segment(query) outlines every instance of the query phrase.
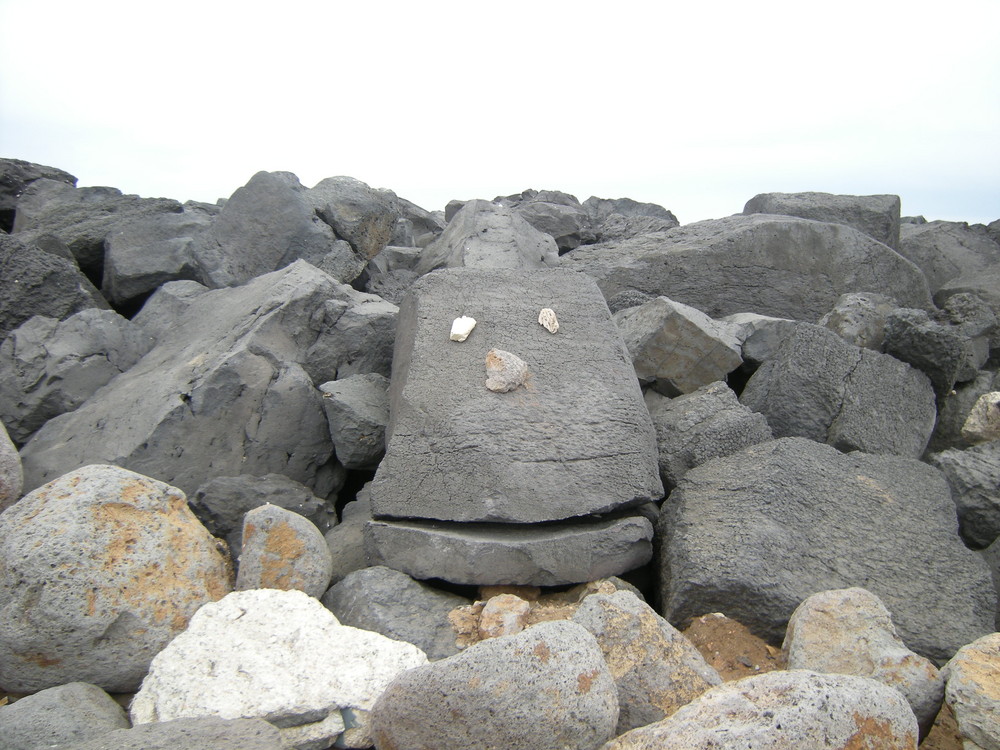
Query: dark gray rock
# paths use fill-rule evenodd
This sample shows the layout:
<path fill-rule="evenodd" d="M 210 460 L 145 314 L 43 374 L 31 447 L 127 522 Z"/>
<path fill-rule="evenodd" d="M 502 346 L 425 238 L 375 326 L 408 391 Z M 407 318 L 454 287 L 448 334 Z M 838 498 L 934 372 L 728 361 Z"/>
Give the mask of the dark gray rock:
<path fill-rule="evenodd" d="M 589 244 L 596 240 L 590 215 L 574 196 L 557 191 L 539 191 L 529 190 L 520 195 L 497 198 L 494 202 L 513 209 L 536 229 L 549 235 L 554 239 L 561 253 L 571 250 L 582 244 Z"/>
<path fill-rule="evenodd" d="M 396 195 L 390 190 L 374 190 L 363 182 L 350 177 L 339 176 L 324 179 L 307 192 L 307 200 L 321 218 L 332 227 L 338 237 L 349 242 L 358 257 L 366 262 L 373 258 L 389 244 L 400 212 Z"/>
<path fill-rule="evenodd" d="M 766 416 L 775 437 L 799 436 L 832 445 L 843 451 L 861 450 L 871 453 L 893 454 L 918 458 L 924 451 L 934 426 L 936 414 L 934 394 L 926 375 L 890 356 L 850 345 L 832 332 L 819 326 L 800 324 L 782 340 L 773 356 L 761 365 L 746 384 L 740 399 L 742 403 Z"/>
<path fill-rule="evenodd" d="M 209 288 L 195 281 L 176 281 L 165 283 L 148 299 L 131 321 L 140 325 L 155 339 L 159 339 L 177 325 L 193 298 L 209 290 Z"/>
<path fill-rule="evenodd" d="M 377 298 L 352 290 L 301 260 L 286 268 L 258 278 L 240 288 L 215 290 L 195 296 L 170 330 L 161 334 L 156 346 L 139 362 L 73 412 L 56 417 L 37 432 L 21 452 L 29 489 L 84 463 L 109 462 L 160 478 L 191 494 L 212 476 L 281 473 L 310 487 L 322 498 L 333 489 L 335 465 L 331 460 L 333 448 L 320 395 L 313 384 L 359 371 L 386 371 L 396 308 Z M 103 438 L 96 442 L 90 437 L 99 432 Z"/>
<path fill-rule="evenodd" d="M 426 210 L 408 200 L 396 196 L 396 206 L 401 216 L 410 222 L 414 238 L 418 247 L 424 247 L 435 236 L 441 233 L 445 227 L 446 221 L 443 212 L 434 212 Z"/>
<path fill-rule="evenodd" d="M 743 214 L 773 214 L 794 216 L 807 219 L 850 226 L 895 250 L 899 247 L 901 199 L 895 195 L 870 195 L 866 196 L 838 195 L 816 192 L 796 193 L 770 193 L 758 194 L 745 205 Z"/>
<path fill-rule="evenodd" d="M 771 440 L 773 435 L 765 417 L 740 403 L 733 391 L 724 382 L 715 382 L 690 393 L 670 400 L 650 389 L 644 397 L 656 431 L 661 476 L 668 491 L 674 487 L 686 471 L 710 459 L 735 453 L 751 445 Z"/>
<path fill-rule="evenodd" d="M 62 182 L 71 186 L 76 186 L 77 178 L 62 170 L 21 160 L 2 158 L 0 162 L 0 231 L 10 233 L 13 228 L 16 206 L 25 189 L 38 179 L 45 179 Z"/>
<path fill-rule="evenodd" d="M 34 750 L 61 744 L 71 744 L 97 738 L 115 730 L 130 727 L 130 723 L 123 709 L 102 689 L 89 683 L 73 682 L 41 691 L 23 698 L 12 704 L 0 707 L 0 735 L 3 739 L 4 750 Z"/>
<path fill-rule="evenodd" d="M 194 252 L 197 238 L 211 225 L 213 217 L 200 210 L 189 210 L 185 208 L 184 212 L 157 214 L 126 223 L 111 232 L 107 238 L 101 291 L 112 304 L 119 306 L 131 304 L 147 296 L 164 283 L 177 280 L 201 280 L 202 276 Z"/>
<path fill-rule="evenodd" d="M 75 314 L 62 321 L 42 316 L 35 316 L 13 331 L 0 347 L 0 419 L 8 426 L 10 436 L 21 445 L 50 418 L 75 409 L 100 388 L 131 367 L 153 347 L 153 339 L 143 328 L 112 311 L 90 308 Z"/>
<path fill-rule="evenodd" d="M 1000 347 L 1000 320 L 988 303 L 977 295 L 967 292 L 957 292 L 943 300 L 942 308 L 951 323 L 959 328 L 961 333 L 975 339 L 986 338 L 986 349 Z"/>
<path fill-rule="evenodd" d="M 420 275 L 439 268 L 466 267 L 474 268 L 539 269 L 556 265 L 559 260 L 558 249 L 552 237 L 537 230 L 518 214 L 488 201 L 476 200 L 469 202 L 452 218 L 439 238 L 425 248 L 415 270 Z"/>
<path fill-rule="evenodd" d="M 958 513 L 960 532 L 966 543 L 973 548 L 987 547 L 1000 536 L 1000 441 L 992 441 L 961 450 L 951 449 L 928 455 L 926 461 L 941 470 L 947 479 Z"/>
<path fill-rule="evenodd" d="M 418 579 L 438 578 L 459 584 L 552 586 L 584 582 L 621 574 L 645 564 L 651 559 L 652 524 L 643 515 L 587 522 L 500 526 L 493 524 L 370 521 L 365 528 L 365 552 L 370 563 L 394 568 Z"/>
<path fill-rule="evenodd" d="M 1000 321 L 1000 262 L 995 262 L 984 270 L 971 272 L 954 278 L 943 283 L 934 296 L 935 303 L 942 309 L 947 309 L 951 298 L 957 295 L 973 294 L 987 304 L 996 318 Z M 1000 337 L 995 328 L 989 339 L 994 352 L 1000 347 Z"/>
<path fill-rule="evenodd" d="M 645 217 L 664 220 L 678 226 L 679 222 L 672 212 L 656 204 L 639 202 L 629 198 L 609 199 L 590 196 L 582 205 L 588 212 L 596 225 L 604 224 L 613 214 L 628 218 Z"/>
<path fill-rule="evenodd" d="M 350 282 L 362 271 L 367 260 L 359 257 L 346 245 L 338 245 L 333 230 L 317 215 L 305 189 L 294 174 L 283 172 L 257 172 L 245 186 L 238 189 L 227 202 L 208 230 L 200 235 L 193 249 L 199 268 L 198 280 L 211 287 L 222 287 L 242 284 L 258 276 L 282 268 L 299 259 L 326 266 L 326 270 L 341 269 L 337 281 Z"/>
<path fill-rule="evenodd" d="M 921 270 L 886 246 L 849 227 L 789 217 L 756 214 L 695 223 L 662 232 L 638 235 L 630 239 L 583 246 L 562 258 L 564 266 L 593 276 L 608 300 L 628 288 L 695 306 L 714 319 L 741 311 L 814 322 L 830 310 L 842 293 L 867 291 L 887 294 L 908 307 L 930 308 L 931 299 Z"/>
<path fill-rule="evenodd" d="M 341 522 L 326 533 L 325 538 L 331 554 L 333 569 L 331 584 L 335 584 L 353 572 L 368 567 L 364 546 L 364 527 L 371 518 L 370 502 L 367 483 L 358 494 L 358 499 L 346 504 L 342 510 Z"/>
<path fill-rule="evenodd" d="M 286 746 L 279 729 L 263 719 L 222 719 L 214 717 L 192 718 L 137 725 L 133 728 L 116 730 L 102 736 L 76 744 L 57 747 L 53 750 L 207 750 L 283 750 Z"/>
<path fill-rule="evenodd" d="M 562 270 L 529 271 L 450 269 L 422 277 L 401 309 L 390 392 L 391 410 L 387 450 L 372 485 L 372 510 L 376 517 L 527 523 L 590 515 L 658 499 L 662 493 L 655 453 L 655 434 L 623 342 L 595 285 L 586 276 Z M 527 363 L 529 383 L 505 394 L 487 390 L 485 356 L 495 347 L 513 353 Z M 466 342 L 448 340 L 452 321 L 463 314 L 479 321 Z M 540 309 L 553 308 L 561 324 L 554 335 L 537 323 Z"/>
<path fill-rule="evenodd" d="M 23 474 L 20 457 L 2 422 L 0 422 L 0 512 L 12 505 L 20 498 L 23 484 Z"/>
<path fill-rule="evenodd" d="M 9 333 L 35 315 L 42 315 L 58 319 L 63 319 L 79 311 L 90 308 L 108 309 L 109 305 L 73 262 L 45 251 L 37 246 L 24 243 L 18 237 L 0 233 L 0 341 L 7 337 Z"/>
<path fill-rule="evenodd" d="M 721 322 L 727 324 L 741 345 L 741 351 L 744 362 L 750 365 L 758 365 L 774 357 L 782 342 L 799 327 L 813 325 L 804 322 L 766 316 L 753 313 L 738 313 L 721 318 Z"/>
<path fill-rule="evenodd" d="M 296 513 L 310 520 L 322 532 L 329 531 L 336 523 L 336 514 L 332 503 L 315 496 L 310 488 L 283 475 L 274 473 L 261 476 L 244 475 L 215 477 L 204 483 L 189 499 L 189 504 L 193 512 L 211 533 L 226 540 L 235 559 L 240 556 L 243 518 L 246 513 L 268 503 Z"/>
<path fill-rule="evenodd" d="M 385 748 L 403 747 L 413 750 L 437 750 L 441 748 L 513 748 L 594 750 L 613 737 L 619 709 L 614 681 L 594 637 L 579 624 L 563 621 L 542 623 L 514 635 L 485 640 L 452 657 L 401 673 L 386 689 L 373 708 L 371 718 L 376 747 Z"/>
<path fill-rule="evenodd" d="M 894 300 L 884 295 L 873 293 L 852 293 L 840 296 L 832 309 L 818 321 L 818 325 L 828 328 L 850 344 L 863 348 L 881 351 L 884 343 L 886 318 L 897 306 Z"/>
<path fill-rule="evenodd" d="M 421 249 L 416 247 L 410 248 L 388 246 L 369 262 L 362 277 L 365 284 L 365 290 L 398 305 L 418 276 L 414 269 L 420 257 Z"/>
<path fill-rule="evenodd" d="M 934 221 L 921 224 L 901 224 L 899 253 L 913 262 L 923 271 L 932 294 L 936 294 L 946 282 L 965 276 L 974 276 L 1000 263 L 1000 245 L 981 227 L 970 226 L 963 222 Z M 907 304 L 900 298 L 900 304 Z"/>
<path fill-rule="evenodd" d="M 337 458 L 347 469 L 374 469 L 385 453 L 385 431 L 389 418 L 388 377 L 373 373 L 354 375 L 341 380 L 324 383 L 319 386 Z"/>
<path fill-rule="evenodd" d="M 775 644 L 780 643 L 789 616 L 804 598 L 819 591 L 860 586 L 879 596 L 891 612 L 899 634 L 910 649 L 937 661 L 947 660 L 961 646 L 992 630 L 996 598 L 985 561 L 961 542 L 946 480 L 938 470 L 916 460 L 857 452 L 845 455 L 826 446 L 797 437 L 755 445 L 740 453 L 707 462 L 687 472 L 662 509 L 658 532 L 663 615 L 677 626 L 706 612 L 721 611 Z"/>
<path fill-rule="evenodd" d="M 395 640 L 401 640 L 416 645 L 433 660 L 446 658 L 459 652 L 456 642 L 456 635 L 448 619 L 449 612 L 458 607 L 470 604 L 464 597 L 438 590 L 414 580 L 404 573 L 381 566 L 374 566 L 352 572 L 331 587 L 322 598 L 323 604 L 332 611 L 341 624 L 379 633 Z"/>
<path fill-rule="evenodd" d="M 238 574 L 234 588 L 239 591 L 261 589 L 298 590 L 318 599 L 329 587 L 332 571 L 332 559 L 324 537 L 314 524 L 299 514 L 272 504 L 265 504 L 250 511 L 244 516 Z"/>
<path fill-rule="evenodd" d="M 985 394 L 997 389 L 994 385 L 997 373 L 990 371 L 979 371 L 974 380 L 957 385 L 950 393 L 938 398 L 938 419 L 928 446 L 928 451 L 939 452 L 951 448 L 963 449 L 973 444 L 962 433 L 962 429 L 978 399 Z M 1000 381 L 996 381 L 999 386 Z"/>
<path fill-rule="evenodd" d="M 978 361 L 972 340 L 956 326 L 939 323 L 931 319 L 926 311 L 902 308 L 893 311 L 886 319 L 884 348 L 886 353 L 924 372 L 930 379 L 938 396 L 943 396 L 949 393 L 957 382 L 964 382 L 974 379 L 978 370 L 985 362 L 985 357 Z"/>

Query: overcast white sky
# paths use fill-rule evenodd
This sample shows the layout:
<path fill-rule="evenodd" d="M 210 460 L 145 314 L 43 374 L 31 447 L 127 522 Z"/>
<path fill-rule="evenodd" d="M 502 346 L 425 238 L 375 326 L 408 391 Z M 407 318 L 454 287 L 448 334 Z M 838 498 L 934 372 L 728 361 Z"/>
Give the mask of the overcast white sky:
<path fill-rule="evenodd" d="M 904 214 L 981 223 L 1000 218 L 1000 0 L 787 2 L 467 2 L 348 2 L 293 0 L 106 1 L 0 0 L 0 154 L 66 169 L 84 185 L 111 185 L 131 194 L 211 201 L 228 196 L 259 170 L 291 170 L 309 187 L 328 175 L 350 175 L 435 210 L 453 198 L 488 198 L 532 188 L 660 203 L 685 223 L 737 213 L 756 192 L 812 190 L 850 194 L 895 193 L 902 197 Z"/>

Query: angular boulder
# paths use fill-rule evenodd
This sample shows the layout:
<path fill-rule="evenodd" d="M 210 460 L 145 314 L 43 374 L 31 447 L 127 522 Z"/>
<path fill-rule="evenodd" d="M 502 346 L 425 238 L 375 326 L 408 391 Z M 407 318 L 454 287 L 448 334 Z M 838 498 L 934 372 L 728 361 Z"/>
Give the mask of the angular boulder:
<path fill-rule="evenodd" d="M 972 340 L 959 327 L 940 323 L 930 318 L 926 311 L 902 308 L 895 310 L 886 317 L 884 351 L 899 360 L 909 364 L 925 373 L 930 379 L 938 396 L 943 397 L 951 391 L 957 382 L 974 379 L 980 366 L 985 363 L 986 356 L 977 357 Z"/>
<path fill-rule="evenodd" d="M 962 450 L 952 449 L 927 455 L 927 462 L 941 470 L 948 482 L 958 513 L 960 533 L 967 544 L 975 549 L 988 546 L 1000 536 L 1000 441 L 995 440 Z"/>
<path fill-rule="evenodd" d="M 624 240 L 603 242 L 578 248 L 563 258 L 563 266 L 592 275 L 608 300 L 625 290 L 636 290 L 694 306 L 715 319 L 741 311 L 814 322 L 831 309 L 840 295 L 850 292 L 879 292 L 893 297 L 901 305 L 928 309 L 931 302 L 926 280 L 918 268 L 883 244 L 847 226 L 772 215 L 756 214 L 694 223 L 663 232 L 641 234 Z"/>
<path fill-rule="evenodd" d="M 619 710 L 613 677 L 592 634 L 573 622 L 546 622 L 513 635 L 485 640 L 454 656 L 398 675 L 377 701 L 371 715 L 375 745 L 381 748 L 405 747 L 414 750 L 435 750 L 439 748 L 522 747 L 534 750 L 555 750 L 570 747 L 585 750 L 595 750 L 613 736 Z"/>
<path fill-rule="evenodd" d="M 385 453 L 385 432 L 389 419 L 389 379 L 376 373 L 354 375 L 341 380 L 324 383 L 319 386 L 337 458 L 347 469 L 374 469 Z"/>
<path fill-rule="evenodd" d="M 332 574 L 332 559 L 324 537 L 313 523 L 298 514 L 275 505 L 266 504 L 248 512 L 244 517 L 236 590 L 263 589 L 300 590 L 315 598 L 321 597 L 329 585 Z"/>
<path fill-rule="evenodd" d="M 348 242 L 359 259 L 366 263 L 383 250 L 390 242 L 400 211 L 396 195 L 391 191 L 373 189 L 360 180 L 344 176 L 325 178 L 306 193 L 306 199 L 320 217 L 333 229 L 337 236 Z"/>
<path fill-rule="evenodd" d="M 830 311 L 818 321 L 818 325 L 825 327 L 837 334 L 848 343 L 858 347 L 881 351 L 885 337 L 885 319 L 897 306 L 894 301 L 884 295 L 873 293 L 850 293 L 841 296 Z"/>
<path fill-rule="evenodd" d="M 552 237 L 555 241 L 561 254 L 577 247 L 582 244 L 588 244 L 596 240 L 590 215 L 574 196 L 557 191 L 545 190 L 541 191 L 529 190 L 519 195 L 494 199 L 496 203 L 512 208 L 534 228 Z"/>
<path fill-rule="evenodd" d="M 662 509 L 658 531 L 663 616 L 677 626 L 704 613 L 720 611 L 750 627 L 755 634 L 780 644 L 789 617 L 801 601 L 817 591 L 862 586 L 877 595 L 888 607 L 901 638 L 912 651 L 941 662 L 949 658 L 958 648 L 992 629 L 996 598 L 985 561 L 961 542 L 947 482 L 937 469 L 912 459 L 855 452 L 845 455 L 830 447 L 800 438 L 787 438 L 753 446 L 737 454 L 711 460 L 687 472 Z"/>
<path fill-rule="evenodd" d="M 925 275 L 932 294 L 936 294 L 947 282 L 963 277 L 972 277 L 1000 264 L 1000 245 L 981 227 L 970 226 L 965 222 L 933 221 L 920 224 L 901 224 L 899 253 L 917 265 Z"/>
<path fill-rule="evenodd" d="M 30 692 L 73 681 L 88 681 L 114 693 L 135 690 L 154 656 L 188 625 L 190 618 L 203 604 L 219 599 L 231 590 L 231 569 L 214 540 L 189 510 L 183 493 L 161 482 L 112 466 L 91 465 L 68 474 L 30 493 L 0 515 L 0 684 L 7 691 Z"/>
<path fill-rule="evenodd" d="M 32 750 L 64 744 L 73 746 L 77 743 L 100 737 L 114 730 L 131 727 L 123 708 L 102 689 L 89 683 L 71 682 L 24 697 L 12 704 L 0 706 L 0 735 L 3 739 L 5 750 Z"/>
<path fill-rule="evenodd" d="M 933 430 L 936 416 L 935 397 L 930 381 L 923 373 L 888 355 L 850 345 L 832 332 L 819 326 L 799 324 L 781 340 L 770 358 L 761 365 L 746 384 L 740 398 L 744 405 L 765 415 L 775 437 L 797 436 L 832 445 L 843 451 L 860 450 L 871 453 L 892 454 L 917 458 L 923 453 Z"/>
<path fill-rule="evenodd" d="M 0 231 L 10 233 L 13 228 L 16 206 L 24 191 L 36 180 L 45 179 L 62 182 L 70 186 L 75 186 L 77 181 L 76 177 L 60 169 L 16 159 L 2 158 L 0 162 Z"/>

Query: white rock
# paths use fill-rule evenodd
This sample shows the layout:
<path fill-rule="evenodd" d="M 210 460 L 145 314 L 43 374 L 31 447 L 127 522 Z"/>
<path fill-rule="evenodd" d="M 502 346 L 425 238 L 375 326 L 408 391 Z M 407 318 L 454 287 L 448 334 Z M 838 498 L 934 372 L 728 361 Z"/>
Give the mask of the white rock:
<path fill-rule="evenodd" d="M 962 436 L 973 443 L 980 443 L 1000 439 L 1000 392 L 995 391 L 981 395 L 970 411 L 969 415 L 961 430 Z"/>
<path fill-rule="evenodd" d="M 450 336 L 450 340 L 460 342 L 465 341 L 471 332 L 475 327 L 477 322 L 474 318 L 467 316 L 462 316 L 453 320 Z"/>
<path fill-rule="evenodd" d="M 352 740 L 351 746 L 364 747 L 371 744 L 367 729 L 367 713 L 390 681 L 403 671 L 428 663 L 424 652 L 411 644 L 395 641 L 375 633 L 342 625 L 321 603 L 302 592 L 264 589 L 236 592 L 201 608 L 192 618 L 190 626 L 153 659 L 150 670 L 129 710 L 134 724 L 199 716 L 263 718 L 278 726 L 293 748 L 327 747 L 345 730 L 341 712 L 346 712 L 355 728 L 340 738 Z"/>
<path fill-rule="evenodd" d="M 514 354 L 498 349 L 491 349 L 486 356 L 486 364 L 487 374 L 486 387 L 492 391 L 502 393 L 511 391 L 526 383 L 528 373 L 527 364 Z"/>
<path fill-rule="evenodd" d="M 555 312 L 549 308 L 544 308 L 539 312 L 538 323 L 547 329 L 551 333 L 556 333 L 559 329 L 559 324 Z"/>

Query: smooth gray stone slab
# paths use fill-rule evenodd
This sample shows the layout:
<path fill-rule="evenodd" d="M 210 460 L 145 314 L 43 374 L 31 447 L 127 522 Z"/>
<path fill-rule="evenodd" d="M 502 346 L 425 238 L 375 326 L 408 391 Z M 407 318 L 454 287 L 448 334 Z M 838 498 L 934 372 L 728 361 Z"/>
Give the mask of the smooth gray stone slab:
<path fill-rule="evenodd" d="M 449 269 L 422 276 L 401 306 L 394 354 L 386 454 L 372 483 L 372 511 L 376 517 L 527 523 L 566 519 L 645 503 L 663 495 L 657 467 L 655 435 L 627 350 L 595 283 L 584 275 L 565 270 L 505 270 Z M 512 353 L 528 363 L 527 383 L 503 394 L 486 388 L 486 355 L 492 348 Z M 453 320 L 463 314 L 475 318 L 478 324 L 464 343 L 448 339 Z M 561 324 L 557 334 L 550 333 L 537 322 L 540 309 L 553 308 Z"/>

